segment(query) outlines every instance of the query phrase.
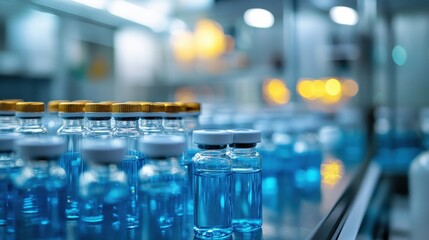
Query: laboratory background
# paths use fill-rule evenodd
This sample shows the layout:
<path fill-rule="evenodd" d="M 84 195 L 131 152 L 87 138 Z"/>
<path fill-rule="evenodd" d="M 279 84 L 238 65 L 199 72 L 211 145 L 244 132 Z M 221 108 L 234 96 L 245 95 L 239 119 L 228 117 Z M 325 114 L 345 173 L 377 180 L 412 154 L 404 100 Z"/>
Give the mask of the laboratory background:
<path fill-rule="evenodd" d="M 247 239 L 427 239 L 429 234 L 429 102 L 429 1 L 422 0 L 73 0 L 0 0 L 0 239 Z"/>

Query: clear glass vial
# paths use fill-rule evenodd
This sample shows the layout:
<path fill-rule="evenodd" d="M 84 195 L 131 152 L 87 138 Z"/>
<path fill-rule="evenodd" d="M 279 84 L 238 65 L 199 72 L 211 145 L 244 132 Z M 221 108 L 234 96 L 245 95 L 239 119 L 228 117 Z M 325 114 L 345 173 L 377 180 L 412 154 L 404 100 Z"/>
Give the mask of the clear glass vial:
<path fill-rule="evenodd" d="M 57 130 L 57 135 L 63 138 L 66 144 L 66 151 L 60 159 L 60 164 L 66 171 L 68 177 L 67 180 L 67 198 L 66 215 L 68 219 L 75 219 L 79 217 L 78 184 L 79 177 L 83 170 L 83 162 L 81 158 L 81 154 L 82 140 L 87 131 L 84 125 L 84 103 L 72 102 L 64 102 L 59 104 L 59 111 L 58 116 L 63 120 L 62 126 Z"/>
<path fill-rule="evenodd" d="M 229 156 L 232 160 L 232 169 L 233 173 L 232 188 L 232 196 L 233 216 L 232 222 L 234 231 L 244 232 L 248 232 L 260 229 L 262 224 L 262 179 L 261 158 L 255 148 L 257 143 L 261 141 L 261 133 L 259 130 L 243 129 L 230 130 L 233 135 L 233 142 L 230 146 Z"/>
<path fill-rule="evenodd" d="M 16 117 L 19 121 L 19 125 L 16 129 L 15 132 L 26 135 L 47 135 L 47 128 L 43 125 L 42 118 L 44 114 L 44 102 L 17 102 L 16 105 Z"/>
<path fill-rule="evenodd" d="M 164 104 L 160 103 L 141 103 L 142 109 L 142 116 L 140 120 L 140 127 L 144 134 L 147 135 L 153 135 L 162 134 L 164 131 L 162 121 L 165 112 L 165 108 Z"/>
<path fill-rule="evenodd" d="M 0 133 L 13 133 L 18 126 L 19 125 L 17 120 L 15 116 L 16 104 L 16 102 L 12 101 L 0 101 Z"/>
<path fill-rule="evenodd" d="M 78 239 L 122 239 L 126 231 L 127 223 L 126 214 L 127 200 L 129 196 L 129 188 L 127 182 L 126 174 L 117 167 L 124 157 L 126 153 L 126 147 L 124 141 L 117 139 L 92 139 L 88 140 L 84 140 L 82 148 L 82 156 L 87 164 L 88 168 L 80 177 L 79 186 L 80 214 L 78 225 Z"/>
<path fill-rule="evenodd" d="M 58 165 L 59 157 L 64 153 L 65 147 L 64 141 L 58 137 L 38 136 L 40 137 L 27 137 L 18 140 L 16 144 L 17 153 L 24 161 L 24 167 L 20 172 L 12 177 L 13 185 L 15 189 L 14 203 L 16 239 L 65 239 L 66 235 L 66 218 L 65 214 L 67 177 L 66 172 L 63 168 Z"/>
<path fill-rule="evenodd" d="M 180 162 L 185 150 L 185 138 L 178 136 L 170 136 L 153 135 L 143 137 L 140 142 L 140 149 L 146 158 L 146 163 L 139 173 L 140 188 L 139 199 L 142 220 L 140 226 L 141 227 L 142 239 L 186 239 L 190 237 L 186 235 L 191 231 L 186 229 L 188 225 L 184 222 L 186 209 L 185 190 L 185 185 L 187 180 L 186 171 L 181 165 Z"/>
<path fill-rule="evenodd" d="M 48 102 L 48 111 L 45 115 L 43 119 L 43 123 L 46 127 L 47 129 L 48 135 L 54 136 L 56 135 L 58 130 L 62 125 L 62 119 L 58 117 L 59 105 L 60 103 L 64 102 L 68 102 L 68 100 L 53 100 Z"/>
<path fill-rule="evenodd" d="M 194 189 L 194 233 L 196 237 L 205 239 L 216 238 L 221 238 L 230 236 L 232 232 L 232 162 L 230 158 L 227 154 L 227 146 L 232 143 L 232 133 L 227 131 L 217 130 L 197 130 L 193 132 L 193 142 L 197 144 L 200 150 L 193 159 L 195 168 L 194 177 L 195 188 Z"/>
<path fill-rule="evenodd" d="M 88 131 L 84 137 L 94 139 L 103 139 L 110 138 L 112 129 L 111 125 L 112 111 L 112 105 L 107 103 L 86 103 L 85 106 L 85 117 L 87 121 L 88 125 Z"/>
<path fill-rule="evenodd" d="M 126 173 L 128 185 L 130 189 L 130 196 L 127 205 L 127 229 L 134 229 L 138 228 L 139 222 L 138 199 L 138 172 L 144 164 L 144 159 L 142 155 L 138 150 L 138 140 L 143 134 L 139 127 L 139 119 L 141 116 L 141 105 L 138 103 L 116 103 L 112 105 L 112 115 L 115 120 L 115 125 L 112 131 L 112 137 L 123 139 L 126 143 L 127 151 L 126 155 L 119 165 L 121 170 Z"/>
<path fill-rule="evenodd" d="M 15 149 L 14 145 L 19 136 L 19 135 L 11 133 L 6 134 L 0 134 L 0 227 L 6 227 L 6 233 L 7 239 L 15 239 L 14 232 L 15 232 L 14 225 L 14 218 L 15 214 L 14 207 L 14 193 L 11 180 L 13 176 L 19 171 L 22 166 L 22 160 L 18 160 L 15 153 Z"/>

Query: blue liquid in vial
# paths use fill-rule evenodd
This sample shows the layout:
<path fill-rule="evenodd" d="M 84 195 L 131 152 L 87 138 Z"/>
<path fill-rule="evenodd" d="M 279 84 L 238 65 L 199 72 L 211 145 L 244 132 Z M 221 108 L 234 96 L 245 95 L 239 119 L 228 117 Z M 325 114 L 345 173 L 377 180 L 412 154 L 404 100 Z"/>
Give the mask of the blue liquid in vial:
<path fill-rule="evenodd" d="M 296 187 L 303 189 L 309 189 L 316 188 L 320 187 L 320 182 L 321 178 L 320 174 L 320 170 L 322 159 L 322 152 L 318 150 L 301 153 L 296 155 L 296 160 L 298 164 L 298 169 L 295 174 L 295 181 Z"/>
<path fill-rule="evenodd" d="M 228 237 L 232 232 L 232 211 L 231 194 L 232 172 L 228 171 L 196 171 L 194 177 L 195 184 L 194 225 L 194 233 L 197 238 L 219 238 Z"/>
<path fill-rule="evenodd" d="M 184 169 L 187 173 L 187 178 L 184 184 L 184 192 L 183 196 L 185 205 L 184 213 L 185 213 L 183 221 L 184 225 L 183 230 L 183 238 L 187 240 L 192 233 L 192 228 L 194 224 L 194 182 L 193 178 L 194 174 L 194 170 L 195 168 L 191 157 L 190 159 L 186 160 L 184 164 L 182 164 Z"/>
<path fill-rule="evenodd" d="M 127 201 L 127 228 L 132 229 L 138 227 L 139 221 L 138 198 L 138 172 L 143 165 L 143 160 L 138 152 L 134 150 L 129 150 L 124 160 L 119 164 L 119 168 L 124 171 L 127 176 L 127 180 L 129 188 L 130 195 Z"/>
<path fill-rule="evenodd" d="M 187 209 L 187 214 L 191 216 L 194 214 L 194 204 L 193 200 L 194 196 L 194 183 L 193 179 L 194 173 L 194 165 L 192 159 L 185 164 L 185 168 L 186 170 L 188 175 L 187 176 L 188 178 L 186 184 L 187 184 L 185 189 L 186 189 Z"/>
<path fill-rule="evenodd" d="M 16 229 L 16 239 L 65 239 L 65 217 L 66 187 L 63 182 L 50 179 L 31 179 L 21 186 L 17 186 L 15 202 L 16 216 L 16 221 L 15 225 Z"/>
<path fill-rule="evenodd" d="M 195 155 L 195 154 L 199 152 L 199 149 L 197 148 L 189 148 L 186 153 L 186 159 L 188 159 L 192 160 Z"/>
<path fill-rule="evenodd" d="M 11 180 L 11 176 L 19 171 L 20 167 L 7 167 L 5 168 L 0 168 L 0 227 L 6 227 L 7 234 L 10 238 L 14 239 L 13 235 L 15 231 L 14 224 L 15 213 L 14 208 L 14 188 Z"/>
<path fill-rule="evenodd" d="M 142 214 L 142 230 L 141 228 L 142 239 L 182 239 L 184 209 L 183 187 L 176 182 L 160 183 L 156 186 L 147 189 L 143 189 L 141 193 L 140 206 Z"/>
<path fill-rule="evenodd" d="M 233 195 L 233 218 L 232 222 L 234 230 L 242 232 L 246 232 L 260 229 L 262 222 L 262 177 L 261 170 L 234 170 L 233 177 L 234 190 Z"/>
<path fill-rule="evenodd" d="M 95 194 L 91 194 L 81 201 L 81 216 L 79 220 L 78 235 L 80 239 L 105 239 L 103 240 L 112 239 L 123 239 L 126 229 L 126 201 L 128 194 L 128 189 L 117 183 L 110 183 L 106 185 L 95 183 L 88 187 L 90 193 L 91 191 Z"/>
<path fill-rule="evenodd" d="M 66 190 L 67 188 L 66 214 L 67 218 L 72 219 L 77 219 L 79 216 L 78 192 L 78 183 L 80 174 L 83 172 L 83 164 L 79 153 L 75 152 L 67 152 L 60 158 L 59 165 L 66 171 L 67 177 L 67 185 Z"/>

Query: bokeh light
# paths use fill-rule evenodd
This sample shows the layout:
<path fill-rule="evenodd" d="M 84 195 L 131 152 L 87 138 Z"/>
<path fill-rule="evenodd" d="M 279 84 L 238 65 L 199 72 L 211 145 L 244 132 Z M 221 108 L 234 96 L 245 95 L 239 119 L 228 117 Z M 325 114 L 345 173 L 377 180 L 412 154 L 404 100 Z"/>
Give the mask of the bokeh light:
<path fill-rule="evenodd" d="M 216 59 L 227 51 L 231 51 L 234 47 L 234 39 L 230 36 L 225 36 L 222 27 L 217 22 L 206 19 L 202 19 L 197 22 L 194 32 L 179 30 L 174 31 L 171 36 L 171 44 L 174 55 L 178 61 L 188 62 L 196 59 L 197 58 L 205 60 Z"/>
<path fill-rule="evenodd" d="M 342 161 L 335 159 L 331 158 L 326 161 L 326 162 L 322 163 L 320 172 L 322 179 L 322 184 L 326 185 L 330 187 L 334 187 L 342 178 L 344 173 L 344 165 Z"/>
<path fill-rule="evenodd" d="M 279 79 L 269 79 L 264 82 L 263 87 L 263 94 L 264 98 L 267 102 L 271 104 L 282 105 L 288 103 L 290 99 L 290 92 L 283 81 Z"/>
<path fill-rule="evenodd" d="M 316 98 L 320 98 L 325 96 L 326 95 L 325 86 L 325 82 L 321 80 L 318 79 L 313 81 L 314 91 L 314 97 Z"/>
<path fill-rule="evenodd" d="M 343 102 L 352 97 L 356 96 L 359 90 L 359 86 L 354 80 L 350 79 L 327 78 L 325 79 L 303 79 L 298 82 L 297 87 L 297 92 L 303 99 L 311 102 L 324 104 L 329 105 L 337 104 Z"/>
<path fill-rule="evenodd" d="M 193 60 L 195 57 L 194 42 L 194 38 L 193 33 L 186 31 L 180 30 L 173 32 L 171 43 L 173 48 L 173 52 L 176 58 L 181 61 L 185 61 L 185 62 Z"/>
<path fill-rule="evenodd" d="M 405 64 L 407 60 L 407 52 L 405 48 L 399 45 L 397 45 L 393 48 L 392 52 L 392 56 L 393 60 L 397 65 L 401 66 Z"/>
<path fill-rule="evenodd" d="M 196 101 L 195 91 L 192 88 L 188 87 L 184 87 L 176 89 L 175 94 L 175 101 L 184 102 L 192 102 Z"/>
<path fill-rule="evenodd" d="M 341 83 L 336 79 L 332 78 L 332 79 L 327 80 L 325 84 L 326 93 L 329 95 L 334 96 L 341 94 Z"/>
<path fill-rule="evenodd" d="M 355 96 L 358 92 L 359 91 L 359 87 L 357 83 L 353 80 L 349 79 L 347 80 L 346 80 L 342 83 L 343 89 L 344 96 L 345 95 L 351 97 Z"/>
<path fill-rule="evenodd" d="M 208 59 L 215 58 L 219 56 L 224 53 L 226 46 L 226 39 L 221 26 L 215 22 L 207 19 L 204 19 L 197 22 L 195 33 L 195 49 L 198 57 L 204 59 Z"/>
<path fill-rule="evenodd" d="M 316 92 L 312 81 L 310 80 L 302 80 L 298 83 L 297 88 L 298 92 L 302 97 L 306 99 L 311 100 L 315 98 L 315 92 Z"/>

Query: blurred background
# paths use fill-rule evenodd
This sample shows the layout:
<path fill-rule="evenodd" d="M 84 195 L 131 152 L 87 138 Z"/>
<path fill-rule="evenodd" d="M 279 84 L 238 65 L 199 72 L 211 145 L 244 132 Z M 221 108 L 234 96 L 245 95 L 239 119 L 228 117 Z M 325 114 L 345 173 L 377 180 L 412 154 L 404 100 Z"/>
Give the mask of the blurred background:
<path fill-rule="evenodd" d="M 284 0 L 192 0 L 8 0 L 0 2 L 0 97 L 45 101 L 53 99 L 127 100 L 170 101 L 175 100 L 222 104 L 243 104 L 259 106 L 295 103 L 318 107 L 334 108 L 345 104 L 369 107 L 384 105 L 397 105 L 412 108 L 424 107 L 429 101 L 425 96 L 429 81 L 425 81 L 428 69 L 424 65 L 428 57 L 429 18 L 426 13 L 429 3 L 423 0 L 402 1 L 398 0 Z"/>
<path fill-rule="evenodd" d="M 354 235 L 385 238 L 392 236 L 407 238 L 410 232 L 407 193 L 408 169 L 413 159 L 429 147 L 429 100 L 427 96 L 429 68 L 425 66 L 429 59 L 429 1 L 423 0 L 129 0 L 1 0 L 0 5 L 0 99 L 18 99 L 47 102 L 54 99 L 89 99 L 93 101 L 197 101 L 203 103 L 200 125 L 205 128 L 222 128 L 251 127 L 262 130 L 263 139 L 258 148 L 264 160 L 264 238 L 269 239 L 323 239 L 339 235 L 347 216 L 352 201 L 361 189 L 368 189 L 364 214 L 354 211 L 362 218 Z M 290 177 L 296 166 L 286 166 L 290 159 L 300 157 L 314 137 L 301 139 L 301 134 L 316 131 L 324 152 L 337 152 L 324 155 L 323 164 L 317 163 L 316 187 L 306 192 Z M 371 158 L 381 167 L 382 175 L 369 164 Z M 363 174 L 376 177 L 362 183 Z"/>

